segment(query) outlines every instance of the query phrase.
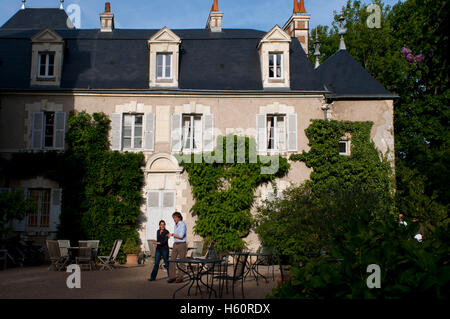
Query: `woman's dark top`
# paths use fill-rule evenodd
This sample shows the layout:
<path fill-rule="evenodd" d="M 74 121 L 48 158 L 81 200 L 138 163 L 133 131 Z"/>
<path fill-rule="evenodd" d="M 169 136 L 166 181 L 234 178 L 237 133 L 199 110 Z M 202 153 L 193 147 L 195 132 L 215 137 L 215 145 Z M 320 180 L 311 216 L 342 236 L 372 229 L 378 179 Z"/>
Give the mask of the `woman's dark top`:
<path fill-rule="evenodd" d="M 165 228 L 161 235 L 161 233 L 159 229 L 158 228 L 157 235 L 157 242 L 161 243 L 157 245 L 157 249 L 160 250 L 169 250 L 168 241 L 169 238 L 167 236 L 169 233 L 170 232 L 166 229 Z"/>

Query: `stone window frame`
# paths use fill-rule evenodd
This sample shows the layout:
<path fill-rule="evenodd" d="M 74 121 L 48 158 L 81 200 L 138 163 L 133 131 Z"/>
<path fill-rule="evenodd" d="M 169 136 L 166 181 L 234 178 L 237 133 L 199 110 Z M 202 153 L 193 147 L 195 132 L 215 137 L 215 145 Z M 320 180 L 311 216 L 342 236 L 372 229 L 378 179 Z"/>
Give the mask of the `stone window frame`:
<path fill-rule="evenodd" d="M 149 88 L 178 88 L 179 84 L 179 58 L 181 39 L 176 34 L 166 27 L 164 27 L 148 40 L 149 56 Z M 172 55 L 171 62 L 171 78 L 157 78 L 157 54 L 168 54 Z"/>
<path fill-rule="evenodd" d="M 63 63 L 64 41 L 62 37 L 49 28 L 47 28 L 37 33 L 31 38 L 32 48 L 31 71 L 31 77 L 30 86 L 60 86 Z M 45 53 L 54 53 L 54 76 L 40 76 L 40 56 Z"/>

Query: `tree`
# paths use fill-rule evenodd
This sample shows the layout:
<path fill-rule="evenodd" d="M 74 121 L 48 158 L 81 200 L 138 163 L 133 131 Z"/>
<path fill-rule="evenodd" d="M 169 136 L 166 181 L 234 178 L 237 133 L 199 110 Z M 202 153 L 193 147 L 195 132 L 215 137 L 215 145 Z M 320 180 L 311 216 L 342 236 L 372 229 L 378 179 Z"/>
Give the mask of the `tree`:
<path fill-rule="evenodd" d="M 0 240 L 2 240 L 4 235 L 10 230 L 8 225 L 13 219 L 22 220 L 27 214 L 32 212 L 35 208 L 35 207 L 32 201 L 25 198 L 22 191 L 20 190 L 15 192 L 4 192 L 0 193 Z"/>
<path fill-rule="evenodd" d="M 343 15 L 346 20 L 347 33 L 345 39 L 347 51 L 383 85 L 392 92 L 397 94 L 401 97 L 394 102 L 394 114 L 396 161 L 397 170 L 396 175 L 398 195 L 396 199 L 398 209 L 402 209 L 418 198 L 408 196 L 414 193 L 411 188 L 422 189 L 422 195 L 442 206 L 447 213 L 450 200 L 450 191 L 447 185 L 450 178 L 450 127 L 449 123 L 450 113 L 449 103 L 450 91 L 449 85 L 448 40 L 448 20 L 450 5 L 449 1 L 417 0 L 408 0 L 397 4 L 392 7 L 384 5 L 380 0 L 372 1 L 382 8 L 381 29 L 369 29 L 366 24 L 367 16 L 366 5 L 362 5 L 360 1 L 349 0 L 343 10 Z M 322 44 L 322 63 L 338 49 L 339 36 L 336 24 L 340 14 L 335 13 L 335 19 L 331 28 L 319 26 L 311 31 L 311 38 L 315 38 L 316 31 Z M 412 58 L 408 62 L 401 50 L 405 46 L 412 52 Z M 410 174 L 417 176 L 413 181 Z"/>

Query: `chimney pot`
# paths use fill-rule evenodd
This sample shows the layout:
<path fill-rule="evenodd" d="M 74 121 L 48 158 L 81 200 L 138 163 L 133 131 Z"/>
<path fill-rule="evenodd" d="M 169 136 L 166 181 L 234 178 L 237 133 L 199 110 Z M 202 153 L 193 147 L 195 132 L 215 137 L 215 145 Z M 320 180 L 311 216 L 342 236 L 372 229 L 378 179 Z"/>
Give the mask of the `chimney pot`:
<path fill-rule="evenodd" d="M 110 13 L 111 11 L 111 6 L 110 2 L 106 2 L 105 5 L 105 11 L 106 13 Z"/>

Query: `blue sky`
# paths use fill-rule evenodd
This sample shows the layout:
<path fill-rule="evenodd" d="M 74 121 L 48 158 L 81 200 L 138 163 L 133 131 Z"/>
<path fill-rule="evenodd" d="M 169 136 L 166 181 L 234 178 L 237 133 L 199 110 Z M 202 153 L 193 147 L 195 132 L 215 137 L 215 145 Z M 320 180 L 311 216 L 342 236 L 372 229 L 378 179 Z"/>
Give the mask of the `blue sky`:
<path fill-rule="evenodd" d="M 128 28 L 159 29 L 165 26 L 173 29 L 194 28 L 204 28 L 213 0 L 130 0 L 124 1 L 110 0 L 117 28 Z M 244 28 L 268 31 L 276 24 L 282 26 L 292 14 L 293 6 L 293 0 L 219 0 L 219 8 L 224 14 L 223 28 Z M 333 18 L 333 11 L 339 10 L 348 0 L 305 0 L 305 8 L 311 15 L 311 27 L 318 25 L 329 25 Z M 81 9 L 81 27 L 86 29 L 99 28 L 99 13 L 103 12 L 105 0 L 65 0 L 65 9 L 71 4 L 78 4 Z M 0 25 L 4 24 L 21 6 L 21 0 L 0 0 Z M 59 0 L 27 0 L 27 7 L 59 7 Z M 400 0 L 384 0 L 385 4 L 393 5 Z M 371 3 L 371 0 L 362 0 L 363 3 Z"/>

